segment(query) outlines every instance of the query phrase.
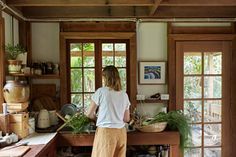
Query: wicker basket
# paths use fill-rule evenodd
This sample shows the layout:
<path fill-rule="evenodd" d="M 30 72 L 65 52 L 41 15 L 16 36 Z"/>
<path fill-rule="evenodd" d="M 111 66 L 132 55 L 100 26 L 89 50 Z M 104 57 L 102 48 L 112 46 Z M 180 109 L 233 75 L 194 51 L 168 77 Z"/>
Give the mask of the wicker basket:
<path fill-rule="evenodd" d="M 159 132 L 163 131 L 166 127 L 167 126 L 167 122 L 159 122 L 157 123 L 156 123 L 148 125 L 138 128 L 137 129 L 142 132 Z"/>

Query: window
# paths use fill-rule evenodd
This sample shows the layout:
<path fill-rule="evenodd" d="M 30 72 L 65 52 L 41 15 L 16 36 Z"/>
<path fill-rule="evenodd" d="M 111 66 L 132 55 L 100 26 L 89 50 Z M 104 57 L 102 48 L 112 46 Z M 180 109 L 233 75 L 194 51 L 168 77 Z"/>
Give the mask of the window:
<path fill-rule="evenodd" d="M 86 109 L 90 104 L 91 96 L 95 91 L 98 88 L 102 86 L 102 70 L 105 66 L 112 65 L 116 66 L 120 74 L 122 87 L 123 91 L 127 89 L 127 68 L 129 68 L 127 64 L 128 57 L 127 52 L 129 49 L 127 40 L 100 40 L 69 40 L 68 43 L 69 51 L 68 56 L 70 65 L 69 68 L 69 78 L 70 78 L 68 82 L 70 91 L 69 90 L 70 96 L 70 102 L 77 105 L 79 108 Z"/>

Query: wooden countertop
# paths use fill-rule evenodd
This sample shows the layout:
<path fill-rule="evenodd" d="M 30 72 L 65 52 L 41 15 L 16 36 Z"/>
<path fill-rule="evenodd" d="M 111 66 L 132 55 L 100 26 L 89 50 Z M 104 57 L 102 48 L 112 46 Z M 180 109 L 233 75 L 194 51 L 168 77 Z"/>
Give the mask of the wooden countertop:
<path fill-rule="evenodd" d="M 167 131 L 161 132 L 155 133 L 157 132 L 151 133 L 147 133 L 135 131 L 133 132 L 129 132 L 127 135 L 127 144 L 130 145 L 155 145 L 162 144 L 179 145 L 180 141 L 180 137 L 179 132 L 175 131 Z M 58 135 L 58 136 L 60 143 L 57 144 L 60 146 L 92 146 L 93 144 L 94 137 L 94 133 L 86 134 L 74 134 L 70 132 L 60 132 Z"/>

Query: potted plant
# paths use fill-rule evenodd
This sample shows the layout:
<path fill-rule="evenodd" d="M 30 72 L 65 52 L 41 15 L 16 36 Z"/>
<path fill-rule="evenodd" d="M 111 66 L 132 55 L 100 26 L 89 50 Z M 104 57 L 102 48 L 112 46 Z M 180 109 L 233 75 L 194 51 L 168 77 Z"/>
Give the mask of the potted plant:
<path fill-rule="evenodd" d="M 5 47 L 6 57 L 8 61 L 8 69 L 9 73 L 19 73 L 21 69 L 22 60 L 18 60 L 17 57 L 20 54 L 22 54 L 26 52 L 24 48 L 20 45 L 19 44 L 15 45 L 11 44 L 7 44 Z"/>

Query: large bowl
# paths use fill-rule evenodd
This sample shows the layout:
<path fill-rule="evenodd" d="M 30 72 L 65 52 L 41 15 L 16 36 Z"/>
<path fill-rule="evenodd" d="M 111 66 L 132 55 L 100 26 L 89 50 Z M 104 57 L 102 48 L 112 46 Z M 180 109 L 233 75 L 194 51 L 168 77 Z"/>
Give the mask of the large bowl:
<path fill-rule="evenodd" d="M 163 131 L 166 127 L 167 126 L 167 122 L 158 122 L 156 123 L 144 126 L 137 128 L 135 128 L 142 132 L 159 132 Z"/>

